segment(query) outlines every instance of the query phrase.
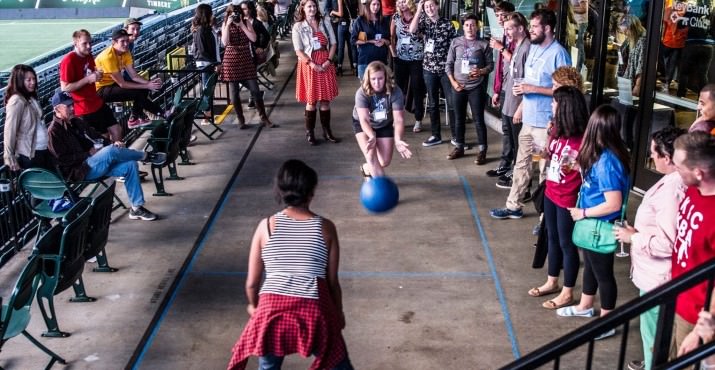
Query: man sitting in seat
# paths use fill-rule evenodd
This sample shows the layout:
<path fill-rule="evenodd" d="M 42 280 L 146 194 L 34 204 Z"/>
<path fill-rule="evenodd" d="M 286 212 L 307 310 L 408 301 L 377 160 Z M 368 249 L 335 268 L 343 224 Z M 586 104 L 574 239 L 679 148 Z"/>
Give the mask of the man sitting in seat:
<path fill-rule="evenodd" d="M 166 160 L 166 154 L 159 152 L 146 152 L 125 148 L 123 143 L 119 141 L 112 143 L 100 135 L 91 127 L 74 115 L 73 102 L 70 96 L 58 89 L 51 100 L 54 111 L 53 121 L 48 128 L 49 141 L 48 146 L 51 153 L 57 160 L 62 176 L 71 181 L 93 181 L 105 176 L 121 177 L 125 178 L 124 184 L 131 204 L 129 218 L 133 220 L 139 219 L 148 221 L 155 220 L 157 216 L 142 206 L 145 202 L 139 178 L 137 161 L 150 162 L 156 165 L 163 165 Z"/>
<path fill-rule="evenodd" d="M 149 91 L 158 91 L 162 85 L 161 79 L 147 80 L 137 74 L 133 67 L 133 60 L 132 55 L 128 48 L 129 40 L 129 33 L 122 28 L 113 33 L 111 45 L 96 56 L 95 61 L 97 68 L 103 71 L 103 75 L 96 83 L 97 93 L 106 102 L 116 102 L 133 101 L 132 110 L 128 123 L 129 129 L 147 125 L 151 123 L 143 111 L 146 110 L 160 117 L 164 117 L 164 110 L 148 98 Z M 125 79 L 123 75 L 125 71 L 131 80 Z"/>

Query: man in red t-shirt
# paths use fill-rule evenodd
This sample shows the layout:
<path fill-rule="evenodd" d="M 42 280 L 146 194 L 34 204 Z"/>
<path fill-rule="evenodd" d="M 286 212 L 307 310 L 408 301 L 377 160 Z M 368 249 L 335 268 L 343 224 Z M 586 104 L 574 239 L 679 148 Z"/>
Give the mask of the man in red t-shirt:
<path fill-rule="evenodd" d="M 715 184 L 715 138 L 706 132 L 692 132 L 678 138 L 674 143 L 675 149 L 673 161 L 687 189 L 684 198 L 680 204 L 677 219 L 677 235 L 672 257 L 672 277 L 676 278 L 706 262 L 715 256 Z M 712 309 L 704 306 L 707 288 L 706 281 L 678 295 L 676 304 L 675 335 L 679 355 L 689 352 L 698 346 L 700 337 L 693 329 L 701 309 Z"/>
<path fill-rule="evenodd" d="M 74 102 L 75 113 L 88 124 L 93 127 L 100 133 L 105 136 L 109 133 L 109 139 L 115 142 L 119 142 L 123 140 L 122 130 L 112 111 L 97 94 L 95 84 L 102 76 L 102 71 L 96 69 L 94 59 L 91 52 L 91 35 L 87 30 L 81 29 L 73 33 L 74 50 L 68 53 L 62 60 L 60 64 L 60 82 L 61 90 L 70 94 Z"/>

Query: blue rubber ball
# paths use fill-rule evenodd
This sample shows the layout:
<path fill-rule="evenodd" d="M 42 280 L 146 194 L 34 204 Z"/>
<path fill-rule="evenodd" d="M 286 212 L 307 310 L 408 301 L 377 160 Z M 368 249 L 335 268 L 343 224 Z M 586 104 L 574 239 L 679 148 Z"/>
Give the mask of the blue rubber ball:
<path fill-rule="evenodd" d="M 360 193 L 360 199 L 362 204 L 369 212 L 380 213 L 388 211 L 395 207 L 399 200 L 399 191 L 397 186 L 389 177 L 375 177 L 366 182 L 363 183 Z"/>

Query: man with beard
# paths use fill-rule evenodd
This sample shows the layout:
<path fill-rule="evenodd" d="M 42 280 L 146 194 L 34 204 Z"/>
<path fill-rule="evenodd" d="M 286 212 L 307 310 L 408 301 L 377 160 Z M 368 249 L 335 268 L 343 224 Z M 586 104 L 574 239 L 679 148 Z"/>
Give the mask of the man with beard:
<path fill-rule="evenodd" d="M 103 72 L 97 69 L 91 53 L 92 41 L 89 31 L 83 29 L 73 32 L 74 50 L 70 51 L 61 61 L 59 72 L 61 90 L 70 94 L 74 102 L 75 113 L 85 122 L 94 128 L 101 134 L 108 137 L 112 142 L 121 141 L 123 137 L 121 127 L 118 123 L 112 111 L 103 101 L 97 93 L 95 83 L 102 78 Z"/>
<path fill-rule="evenodd" d="M 490 210 L 491 217 L 498 219 L 517 219 L 523 217 L 523 197 L 531 180 L 532 154 L 538 154 L 545 146 L 547 139 L 547 126 L 551 118 L 552 86 L 552 74 L 558 67 L 571 64 L 570 56 L 555 38 L 556 15 L 553 11 L 546 9 L 535 10 L 531 15 L 529 33 L 531 45 L 524 67 L 524 81 L 515 80 L 512 92 L 516 95 L 523 95 L 523 99 L 513 118 L 514 123 L 524 122 L 518 138 L 518 149 L 514 166 L 512 186 L 504 208 L 497 208 Z M 540 180 L 543 181 L 545 174 L 544 169 L 545 161 L 541 160 L 539 165 L 540 171 Z"/>

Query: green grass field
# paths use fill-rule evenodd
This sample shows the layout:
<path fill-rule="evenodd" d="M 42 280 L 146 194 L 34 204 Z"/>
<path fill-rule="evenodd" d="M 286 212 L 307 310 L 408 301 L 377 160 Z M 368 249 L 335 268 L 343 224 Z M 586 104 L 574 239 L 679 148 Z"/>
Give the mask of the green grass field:
<path fill-rule="evenodd" d="M 24 20 L 0 20 L 0 34 L 4 36 L 0 40 L 0 71 L 5 71 L 18 64 L 61 47 L 71 42 L 71 35 L 74 30 L 84 28 L 93 33 L 123 21 L 123 18 L 96 18 L 92 19 L 46 19 Z"/>

